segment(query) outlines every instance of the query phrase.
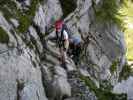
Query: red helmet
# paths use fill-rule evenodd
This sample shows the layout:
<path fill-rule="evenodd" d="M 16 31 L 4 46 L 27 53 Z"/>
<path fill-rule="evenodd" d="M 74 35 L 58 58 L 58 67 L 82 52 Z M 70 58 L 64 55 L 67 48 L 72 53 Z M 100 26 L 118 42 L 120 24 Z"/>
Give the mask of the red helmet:
<path fill-rule="evenodd" d="M 56 30 L 61 29 L 63 24 L 63 21 L 61 20 L 59 20 L 55 22 L 55 26 Z"/>

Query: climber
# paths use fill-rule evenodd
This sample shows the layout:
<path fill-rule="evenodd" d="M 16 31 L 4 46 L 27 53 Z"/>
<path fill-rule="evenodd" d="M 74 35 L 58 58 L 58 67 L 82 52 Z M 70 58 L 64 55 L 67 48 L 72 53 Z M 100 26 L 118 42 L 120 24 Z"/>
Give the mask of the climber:
<path fill-rule="evenodd" d="M 79 63 L 81 51 L 81 47 L 82 43 L 81 37 L 77 35 L 73 35 L 69 41 L 70 41 L 69 48 L 67 53 L 74 61 L 77 66 Z"/>
<path fill-rule="evenodd" d="M 61 58 L 60 56 L 61 60 L 60 58 L 62 66 L 65 67 L 66 67 L 66 63 L 67 53 L 66 55 L 69 45 L 69 37 L 67 32 L 63 27 L 64 23 L 63 20 L 59 20 L 55 22 L 56 36 L 57 40 L 57 44 L 59 47 L 60 52 L 61 54 Z"/>

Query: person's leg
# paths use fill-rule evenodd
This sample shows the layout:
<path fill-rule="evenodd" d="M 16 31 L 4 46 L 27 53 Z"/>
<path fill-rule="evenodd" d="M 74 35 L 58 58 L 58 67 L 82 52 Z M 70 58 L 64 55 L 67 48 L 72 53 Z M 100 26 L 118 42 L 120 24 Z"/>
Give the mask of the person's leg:
<path fill-rule="evenodd" d="M 67 68 L 64 55 L 64 48 L 62 47 L 60 48 L 60 52 L 61 56 L 60 54 L 61 58 L 60 57 L 61 61 L 60 59 L 60 64 L 64 69 L 68 69 Z"/>
<path fill-rule="evenodd" d="M 61 47 L 59 48 L 60 54 L 60 59 L 61 65 L 64 61 L 64 54 L 63 47 Z"/>
<path fill-rule="evenodd" d="M 79 45 L 74 45 L 73 58 L 72 58 L 74 61 L 76 66 L 77 65 L 79 64 L 80 57 L 79 59 L 80 55 L 80 50 Z"/>
<path fill-rule="evenodd" d="M 69 40 L 65 40 L 64 43 L 64 53 L 65 61 L 67 57 L 67 53 L 69 46 Z"/>

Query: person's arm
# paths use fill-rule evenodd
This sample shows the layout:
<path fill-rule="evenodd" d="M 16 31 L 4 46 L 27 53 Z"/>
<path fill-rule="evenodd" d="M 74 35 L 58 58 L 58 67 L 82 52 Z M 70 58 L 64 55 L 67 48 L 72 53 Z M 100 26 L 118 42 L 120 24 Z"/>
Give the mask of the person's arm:
<path fill-rule="evenodd" d="M 63 33 L 65 41 L 66 40 L 68 40 L 68 35 L 66 31 L 64 29 Z"/>
<path fill-rule="evenodd" d="M 65 46 L 64 44 L 65 49 L 64 47 L 65 50 L 66 52 L 69 46 L 69 42 L 68 38 L 69 40 L 67 32 L 64 30 L 63 32 L 64 38 L 64 42 Z"/>

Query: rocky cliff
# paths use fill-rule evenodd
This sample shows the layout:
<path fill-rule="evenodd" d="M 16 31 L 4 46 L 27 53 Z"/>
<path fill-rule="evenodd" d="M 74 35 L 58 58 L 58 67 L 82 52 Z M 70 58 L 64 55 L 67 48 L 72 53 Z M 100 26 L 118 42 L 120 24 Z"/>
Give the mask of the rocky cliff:
<path fill-rule="evenodd" d="M 113 87 L 118 83 L 120 75 L 124 66 L 126 62 L 125 54 L 126 50 L 124 39 L 124 35 L 114 22 L 98 22 L 96 18 L 95 10 L 102 5 L 103 0 L 37 0 L 1 0 L 0 3 L 0 100 L 126 100 L 127 96 L 126 94 L 116 94 L 112 92 Z M 68 58 L 67 70 L 63 68 L 60 64 L 58 57 L 60 53 L 57 46 L 56 46 L 55 42 L 48 40 L 48 37 L 52 37 L 56 31 L 53 26 L 55 21 L 62 17 L 63 17 L 66 23 L 70 29 L 72 34 L 76 34 L 81 35 L 84 44 L 79 64 L 76 66 L 71 58 Z"/>

